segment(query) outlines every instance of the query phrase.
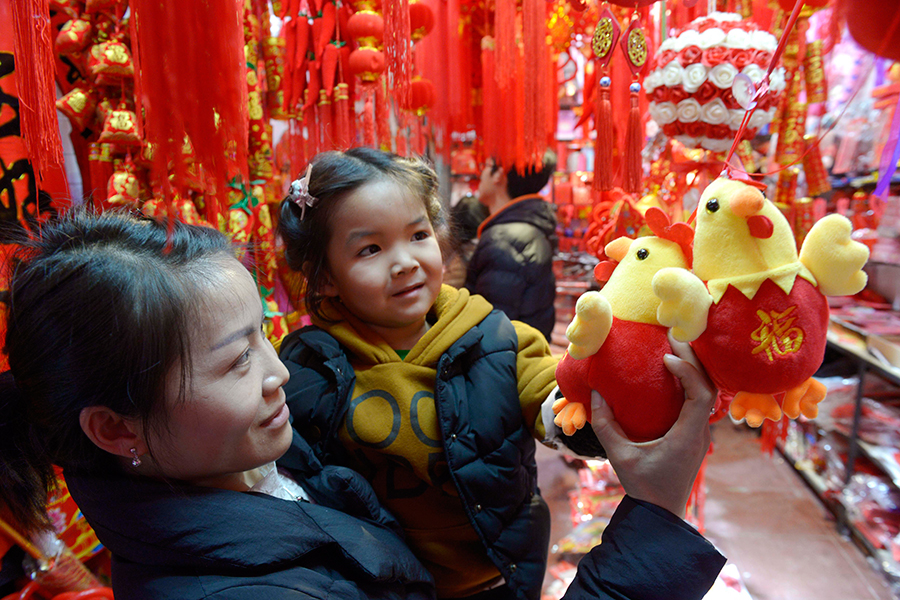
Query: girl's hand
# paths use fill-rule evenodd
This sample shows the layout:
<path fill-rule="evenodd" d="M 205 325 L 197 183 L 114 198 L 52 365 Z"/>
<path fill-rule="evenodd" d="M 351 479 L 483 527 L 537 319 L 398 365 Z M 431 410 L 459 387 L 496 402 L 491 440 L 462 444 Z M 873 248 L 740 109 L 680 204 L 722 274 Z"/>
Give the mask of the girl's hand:
<path fill-rule="evenodd" d="M 638 443 L 631 441 L 624 433 L 599 393 L 592 391 L 592 427 L 598 439 L 603 446 L 627 494 L 636 499 L 652 503 L 682 518 L 696 476 L 710 445 L 709 417 L 717 396 L 717 392 L 688 344 L 676 341 L 669 334 L 669 341 L 676 356 L 666 355 L 663 360 L 670 372 L 680 379 L 685 392 L 685 402 L 678 419 L 664 436 L 653 441 Z"/>

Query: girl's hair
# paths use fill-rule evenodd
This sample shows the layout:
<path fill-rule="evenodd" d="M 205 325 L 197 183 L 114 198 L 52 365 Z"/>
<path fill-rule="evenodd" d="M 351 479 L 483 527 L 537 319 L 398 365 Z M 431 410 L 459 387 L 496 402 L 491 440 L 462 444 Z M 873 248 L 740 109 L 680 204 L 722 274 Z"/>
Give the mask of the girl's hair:
<path fill-rule="evenodd" d="M 93 214 L 74 209 L 60 219 L 44 225 L 33 239 L 23 239 L 10 261 L 8 290 L 3 297 L 9 311 L 5 345 L 11 371 L 0 375 L 0 496 L 18 521 L 28 530 L 49 525 L 44 505 L 55 480 L 53 467 L 102 471 L 116 468 L 116 458 L 96 447 L 82 431 L 79 420 L 83 407 L 104 406 L 127 418 L 140 419 L 146 431 L 166 425 L 165 396 L 167 378 L 175 365 L 180 366 L 182 400 L 190 371 L 189 338 L 191 320 L 197 316 L 196 301 L 208 279 L 217 274 L 225 257 L 234 256 L 227 238 L 214 229 L 175 223 L 171 229 L 159 222 L 122 213 Z"/>
<path fill-rule="evenodd" d="M 367 147 L 357 147 L 343 152 L 333 151 L 320 154 L 314 158 L 308 189 L 309 194 L 318 199 L 314 206 L 306 208 L 301 220 L 301 208 L 288 197 L 282 201 L 278 229 L 284 241 L 286 262 L 292 270 L 302 272 L 306 280 L 306 308 L 309 313 L 323 319 L 321 308 L 324 297 L 320 292 L 325 281 L 327 266 L 326 249 L 332 233 L 332 217 L 341 200 L 362 186 L 376 181 L 391 180 L 422 201 L 441 244 L 445 242 L 445 222 L 438 190 L 438 179 L 433 169 L 420 158 L 408 158 Z"/>

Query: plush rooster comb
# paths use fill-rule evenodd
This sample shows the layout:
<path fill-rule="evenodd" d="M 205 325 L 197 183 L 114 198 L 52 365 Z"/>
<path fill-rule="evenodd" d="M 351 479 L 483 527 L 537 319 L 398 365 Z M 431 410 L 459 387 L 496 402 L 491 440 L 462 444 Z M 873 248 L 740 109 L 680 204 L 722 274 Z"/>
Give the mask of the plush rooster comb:
<path fill-rule="evenodd" d="M 647 224 L 654 235 L 662 239 L 665 239 L 677 243 L 681 248 L 689 267 L 692 266 L 692 247 L 694 232 L 692 228 L 686 223 L 678 222 L 672 224 L 667 214 L 659 208 L 651 207 L 646 212 L 644 216 Z"/>
<path fill-rule="evenodd" d="M 756 179 L 744 170 L 742 166 L 737 166 L 731 163 L 727 163 L 720 176 L 725 177 L 734 181 L 739 181 L 765 192 L 768 186 L 760 180 Z"/>

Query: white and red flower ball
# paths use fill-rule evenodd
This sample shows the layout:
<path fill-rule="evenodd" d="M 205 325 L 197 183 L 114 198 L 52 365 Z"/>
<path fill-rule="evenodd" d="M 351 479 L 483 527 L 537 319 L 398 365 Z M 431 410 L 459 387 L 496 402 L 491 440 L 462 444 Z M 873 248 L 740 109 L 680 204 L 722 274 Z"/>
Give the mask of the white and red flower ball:
<path fill-rule="evenodd" d="M 717 153 L 729 150 L 745 112 L 735 95 L 740 85 L 740 77 L 736 85 L 736 76 L 742 72 L 759 88 L 778 41 L 773 35 L 733 13 L 713 12 L 692 22 L 660 45 L 653 68 L 645 79 L 644 85 L 649 101 L 649 114 L 666 135 L 691 148 L 701 147 Z M 769 77 L 769 91 L 758 100 L 757 108 L 749 122 L 744 137 L 751 138 L 774 117 L 778 98 L 785 87 L 785 69 L 778 66 Z"/>

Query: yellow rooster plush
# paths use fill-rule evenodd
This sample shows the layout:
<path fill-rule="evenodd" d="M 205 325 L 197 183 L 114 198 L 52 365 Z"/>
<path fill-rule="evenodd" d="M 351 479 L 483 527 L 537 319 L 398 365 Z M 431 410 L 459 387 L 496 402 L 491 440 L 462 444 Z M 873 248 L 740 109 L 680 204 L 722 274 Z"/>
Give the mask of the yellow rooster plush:
<path fill-rule="evenodd" d="M 572 435 L 590 419 L 590 395 L 592 388 L 601 394 L 625 433 L 635 441 L 647 441 L 663 436 L 678 417 L 684 400 L 684 393 L 680 383 L 666 368 L 662 360 L 664 353 L 671 353 L 666 328 L 657 321 L 657 310 L 660 303 L 652 291 L 651 283 L 657 272 L 666 267 L 678 267 L 685 273 L 690 264 L 690 245 L 693 232 L 686 223 L 670 224 L 667 216 L 659 208 L 649 208 L 644 217 L 655 235 L 635 239 L 620 237 L 605 246 L 605 254 L 617 262 L 600 263 L 595 271 L 596 279 L 607 282 L 599 292 L 587 292 L 580 297 L 576 305 L 576 315 L 566 332 L 570 344 L 556 371 L 557 382 L 564 397 L 554 404 L 555 422 L 566 435 Z M 703 296 L 694 299 L 694 305 L 702 305 Z"/>
<path fill-rule="evenodd" d="M 867 279 L 862 269 L 868 258 L 868 247 L 850 239 L 851 223 L 841 215 L 830 215 L 818 221 L 807 236 L 798 255 L 790 226 L 778 208 L 764 197 L 761 183 L 723 176 L 712 182 L 702 193 L 697 211 L 693 251 L 693 274 L 685 269 L 663 269 L 653 278 L 653 290 L 661 301 L 658 311 L 659 322 L 672 328 L 674 338 L 690 343 L 720 392 L 720 406 L 729 407 L 732 419 L 757 427 L 767 419 L 815 417 L 826 390 L 812 376 L 823 361 L 828 321 L 827 295 L 853 295 L 865 287 Z M 708 304 L 695 302 L 699 288 L 705 288 Z"/>

